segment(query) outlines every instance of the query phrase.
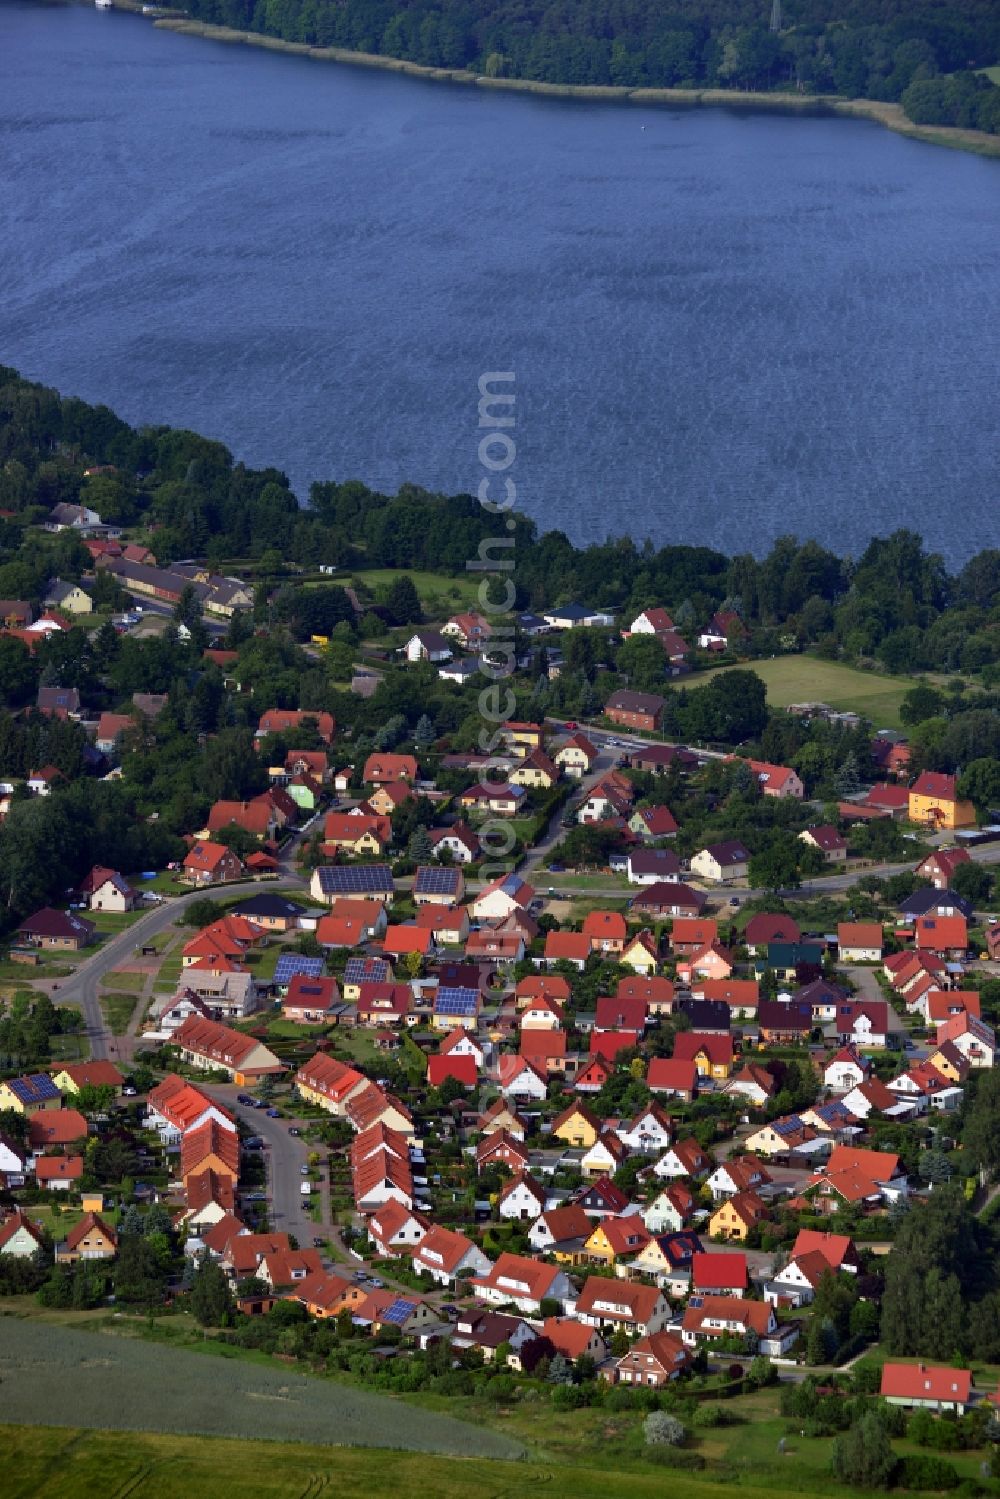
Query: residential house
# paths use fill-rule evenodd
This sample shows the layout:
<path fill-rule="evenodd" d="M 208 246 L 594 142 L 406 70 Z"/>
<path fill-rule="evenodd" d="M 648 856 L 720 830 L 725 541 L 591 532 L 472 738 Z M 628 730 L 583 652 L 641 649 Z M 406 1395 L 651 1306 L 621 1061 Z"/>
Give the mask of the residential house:
<path fill-rule="evenodd" d="M 881 962 L 884 940 L 881 924 L 877 922 L 840 922 L 837 929 L 839 961 L 848 963 Z"/>
<path fill-rule="evenodd" d="M 773 1308 L 765 1303 L 739 1297 L 710 1295 L 696 1298 L 685 1311 L 682 1324 L 682 1340 L 687 1347 L 696 1347 L 701 1343 L 709 1343 L 724 1337 L 752 1338 L 755 1351 L 763 1346 L 769 1348 L 769 1340 L 776 1334 L 778 1325 Z"/>
<path fill-rule="evenodd" d="M 847 841 L 833 825 L 820 825 L 803 830 L 798 836 L 806 845 L 818 849 L 828 863 L 847 864 Z"/>
<path fill-rule="evenodd" d="M 463 1234 L 434 1224 L 413 1250 L 412 1259 L 414 1270 L 429 1275 L 437 1284 L 453 1287 L 462 1271 L 471 1271 L 473 1276 L 486 1277 L 492 1268 L 492 1263 L 474 1243 Z"/>
<path fill-rule="evenodd" d="M 592 1222 L 580 1204 L 567 1204 L 541 1213 L 532 1225 L 528 1235 L 528 1241 L 533 1251 L 540 1254 L 548 1254 L 563 1263 L 577 1264 L 583 1262 L 583 1245 L 591 1233 Z"/>
<path fill-rule="evenodd" d="M 619 689 L 609 698 L 604 707 L 604 715 L 612 722 L 622 727 L 648 731 L 659 731 L 666 699 L 658 695 L 638 692 L 627 689 Z"/>
<path fill-rule="evenodd" d="M 337 1117 L 345 1117 L 348 1101 L 366 1087 L 366 1079 L 360 1072 L 333 1057 L 318 1052 L 310 1061 L 304 1064 L 295 1074 L 294 1083 L 301 1097 L 307 1102 L 318 1106 Z"/>
<path fill-rule="evenodd" d="M 677 1033 L 674 1042 L 674 1060 L 694 1062 L 699 1077 L 725 1080 L 731 1075 L 734 1059 L 734 1043 L 731 1035 L 702 1034 L 690 1031 Z"/>
<path fill-rule="evenodd" d="M 578 780 L 588 773 L 597 760 L 597 750 L 585 734 L 579 732 L 573 734 L 557 748 L 553 756 L 555 764 L 561 768 L 567 776 Z"/>
<path fill-rule="evenodd" d="M 751 853 L 740 840 L 730 840 L 719 843 L 708 845 L 691 857 L 691 870 L 703 879 L 718 884 L 726 884 L 746 878 Z"/>
<path fill-rule="evenodd" d="M 585 1325 L 614 1331 L 620 1329 L 631 1335 L 647 1336 L 664 1330 L 670 1315 L 669 1303 L 659 1287 L 589 1275 L 576 1301 L 574 1316 Z"/>
<path fill-rule="evenodd" d="M 464 822 L 457 822 L 448 827 L 431 830 L 429 835 L 434 848 L 435 855 L 439 860 L 444 852 L 448 853 L 453 863 L 460 865 L 470 864 L 479 858 L 481 850 L 478 835 Z"/>
<path fill-rule="evenodd" d="M 680 858 L 670 849 L 631 849 L 628 854 L 626 868 L 629 883 L 644 886 L 654 886 L 663 881 L 670 882 L 678 882 L 682 869 Z"/>
<path fill-rule="evenodd" d="M 46 1249 L 46 1242 L 42 1228 L 30 1218 L 20 1208 L 15 1208 L 13 1212 L 0 1222 L 0 1255 L 15 1258 L 30 1258 Z"/>
<path fill-rule="evenodd" d="M 694 1059 L 685 1060 L 681 1058 L 654 1058 L 650 1060 L 647 1070 L 646 1081 L 651 1093 L 675 1097 L 688 1101 L 692 1100 L 697 1094 L 698 1067 Z"/>
<path fill-rule="evenodd" d="M 181 878 L 191 884 L 206 885 L 236 881 L 243 876 L 243 867 L 237 855 L 226 846 L 206 840 L 199 840 L 192 845 L 182 864 Z"/>
<path fill-rule="evenodd" d="M 930 1365 L 920 1362 L 913 1364 L 887 1362 L 883 1365 L 880 1393 L 888 1404 L 901 1406 L 905 1408 L 930 1410 L 940 1415 L 945 1412 L 963 1416 L 973 1403 L 972 1374 L 968 1369 Z"/>
<path fill-rule="evenodd" d="M 908 816 L 911 822 L 939 829 L 954 829 L 976 826 L 975 809 L 971 801 L 958 797 L 957 781 L 954 775 L 924 770 L 909 789 Z"/>
<path fill-rule="evenodd" d="M 796 772 L 791 768 L 751 759 L 746 761 L 763 794 L 780 799 L 792 798 L 801 800 L 804 794 L 804 786 Z M 730 762 L 738 758 L 732 755 Z"/>
<path fill-rule="evenodd" d="M 213 1021 L 191 1015 L 172 1037 L 172 1042 L 179 1047 L 183 1060 L 196 1067 L 227 1072 L 234 1083 L 245 1084 L 269 1075 L 274 1076 L 284 1071 L 283 1064 L 264 1044 L 255 1038 Z"/>
<path fill-rule="evenodd" d="M 709 1220 L 709 1232 L 712 1237 L 732 1241 L 744 1242 L 759 1222 L 767 1216 L 767 1205 L 756 1192 L 747 1189 L 723 1201 Z"/>
<path fill-rule="evenodd" d="M 23 921 L 18 928 L 18 935 L 23 942 L 37 948 L 59 951 L 79 951 L 93 941 L 96 929 L 94 924 L 71 911 L 65 912 L 49 907 L 45 907 Z"/>
<path fill-rule="evenodd" d="M 585 1259 L 591 1263 L 610 1267 L 638 1255 L 648 1242 L 650 1235 L 640 1214 L 634 1212 L 624 1215 L 605 1215 L 586 1238 L 583 1246 Z"/>
<path fill-rule="evenodd" d="M 955 870 L 963 863 L 970 862 L 970 854 L 967 849 L 953 847 L 937 849 L 930 853 L 916 866 L 915 873 L 919 878 L 929 880 L 936 891 L 949 890 Z"/>
<path fill-rule="evenodd" d="M 643 1222 L 651 1235 L 670 1238 L 681 1233 L 692 1218 L 695 1206 L 694 1195 L 683 1182 L 677 1181 L 661 1190 L 643 1209 Z M 639 1256 L 640 1264 L 636 1265 L 646 1273 L 653 1273 L 645 1249 Z M 651 1250 L 650 1255 L 656 1252 Z"/>

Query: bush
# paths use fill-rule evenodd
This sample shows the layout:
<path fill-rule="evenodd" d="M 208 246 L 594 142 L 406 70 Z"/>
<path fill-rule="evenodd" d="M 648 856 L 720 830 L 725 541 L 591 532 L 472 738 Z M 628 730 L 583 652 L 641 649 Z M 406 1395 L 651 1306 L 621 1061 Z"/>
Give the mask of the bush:
<path fill-rule="evenodd" d="M 682 1422 L 665 1412 L 658 1411 L 649 1413 L 644 1422 L 644 1432 L 646 1444 L 652 1446 L 680 1447 L 686 1439 L 687 1432 Z"/>
<path fill-rule="evenodd" d="M 662 1445 L 651 1447 L 646 1454 L 647 1460 L 669 1466 L 675 1470 L 702 1470 L 705 1466 L 705 1459 L 700 1453 Z"/>
<path fill-rule="evenodd" d="M 913 1490 L 944 1490 L 956 1488 L 960 1482 L 959 1475 L 953 1464 L 942 1458 L 924 1454 L 902 1457 L 894 1477 L 894 1482 L 898 1486 Z"/>

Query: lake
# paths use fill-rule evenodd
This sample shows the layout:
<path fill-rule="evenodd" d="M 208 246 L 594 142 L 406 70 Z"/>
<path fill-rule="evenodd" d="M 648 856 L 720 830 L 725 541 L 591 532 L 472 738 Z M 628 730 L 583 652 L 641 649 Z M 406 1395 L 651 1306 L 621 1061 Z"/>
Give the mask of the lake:
<path fill-rule="evenodd" d="M 66 392 L 109 404 L 131 421 L 185 425 L 220 439 L 249 464 L 282 466 L 304 499 L 312 479 L 356 477 L 391 492 L 404 480 L 453 493 L 478 486 L 477 382 L 482 371 L 514 369 L 517 378 L 516 481 L 524 510 L 579 542 L 622 534 L 759 552 L 787 531 L 857 554 L 871 534 L 911 525 L 954 564 L 984 545 L 997 545 L 997 371 L 1000 366 L 1000 163 L 907 140 L 865 121 L 554 102 L 434 83 L 178 36 L 125 13 L 0 3 L 1 361 Z"/>

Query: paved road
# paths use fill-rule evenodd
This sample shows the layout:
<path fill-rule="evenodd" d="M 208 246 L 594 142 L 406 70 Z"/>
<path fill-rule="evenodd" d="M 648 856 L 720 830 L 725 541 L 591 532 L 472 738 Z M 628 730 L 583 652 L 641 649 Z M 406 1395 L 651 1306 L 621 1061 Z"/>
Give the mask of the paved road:
<path fill-rule="evenodd" d="M 266 1112 L 237 1102 L 237 1094 L 243 1090 L 234 1085 L 213 1085 L 205 1087 L 205 1091 L 244 1121 L 251 1133 L 259 1135 L 267 1144 L 268 1195 L 271 1206 L 271 1223 L 274 1230 L 294 1235 L 302 1248 L 311 1246 L 313 1237 L 323 1233 L 323 1225 L 314 1221 L 306 1212 L 307 1202 L 300 1190 L 303 1177 L 300 1168 L 305 1165 L 311 1148 L 299 1138 L 290 1135 L 288 1120 L 268 1118 Z M 318 1195 L 318 1190 L 313 1191 L 313 1201 Z"/>
<path fill-rule="evenodd" d="M 173 925 L 188 904 L 197 899 L 246 895 L 277 888 L 302 887 L 306 883 L 294 868 L 294 851 L 301 835 L 296 835 L 283 855 L 281 873 L 277 882 L 242 881 L 204 891 L 195 889 L 154 906 L 130 926 L 109 938 L 92 956 L 84 960 L 70 977 L 60 982 L 53 995 L 56 1002 L 78 1004 L 84 1014 L 85 1030 L 94 1059 L 107 1059 L 117 1044 L 104 1018 L 99 1001 L 99 989 L 106 975 L 132 957 L 137 949 Z"/>

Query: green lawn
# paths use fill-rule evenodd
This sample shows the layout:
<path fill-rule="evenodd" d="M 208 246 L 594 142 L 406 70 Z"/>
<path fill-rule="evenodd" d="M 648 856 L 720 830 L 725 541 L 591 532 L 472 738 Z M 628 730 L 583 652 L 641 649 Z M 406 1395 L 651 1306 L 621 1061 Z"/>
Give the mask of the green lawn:
<path fill-rule="evenodd" d="M 615 1473 L 612 1486 L 606 1468 L 557 1467 L 438 1457 L 406 1452 L 52 1428 L 0 1426 L 0 1452 L 6 1459 L 6 1499 L 91 1499 L 98 1493 L 116 1496 L 154 1495 L 156 1499 L 242 1499 L 250 1492 L 258 1499 L 369 1499 L 373 1493 L 402 1495 L 409 1499 L 503 1499 L 540 1490 L 549 1499 L 606 1499 L 610 1491 L 619 1499 L 697 1499 L 707 1486 L 661 1470 L 640 1475 Z M 747 1499 L 764 1499 L 764 1491 L 740 1487 Z"/>
<path fill-rule="evenodd" d="M 780 709 L 799 702 L 820 701 L 839 711 L 854 711 L 870 719 L 875 727 L 902 728 L 898 709 L 906 693 L 917 684 L 914 678 L 902 676 L 892 677 L 804 655 L 796 655 L 746 663 L 745 669 L 753 670 L 766 683 L 768 703 Z M 719 673 L 734 668 L 722 667 L 696 676 L 683 684 L 687 687 L 699 687 Z"/>
<path fill-rule="evenodd" d="M 1000 64 L 977 70 L 982 74 L 986 76 L 995 86 L 1000 86 Z"/>
<path fill-rule="evenodd" d="M 146 913 L 141 907 L 134 911 L 122 913 L 100 911 L 87 913 L 87 919 L 93 923 L 101 935 L 118 933 L 132 926 Z"/>
<path fill-rule="evenodd" d="M 326 584 L 337 584 L 345 587 L 359 582 L 372 590 L 388 585 L 401 576 L 409 576 L 414 584 L 426 613 L 443 618 L 477 603 L 480 578 L 475 576 L 458 576 L 419 570 L 382 568 L 335 575 L 322 581 Z"/>
<path fill-rule="evenodd" d="M 135 994 L 107 991 L 99 994 L 102 1013 L 115 1036 L 124 1034 L 136 1005 L 137 999 Z"/>
<path fill-rule="evenodd" d="M 143 988 L 148 975 L 142 972 L 111 970 L 107 976 L 107 981 L 116 991 L 132 993 L 137 995 Z"/>

